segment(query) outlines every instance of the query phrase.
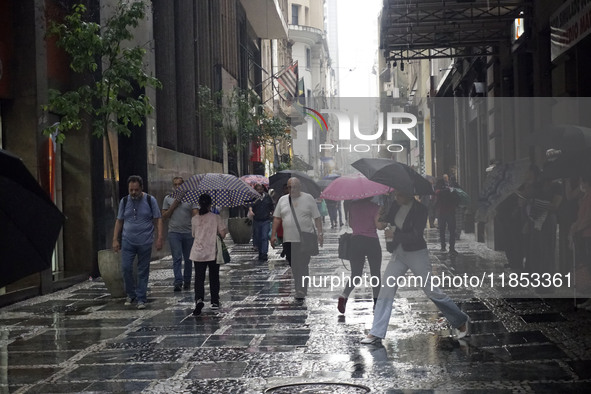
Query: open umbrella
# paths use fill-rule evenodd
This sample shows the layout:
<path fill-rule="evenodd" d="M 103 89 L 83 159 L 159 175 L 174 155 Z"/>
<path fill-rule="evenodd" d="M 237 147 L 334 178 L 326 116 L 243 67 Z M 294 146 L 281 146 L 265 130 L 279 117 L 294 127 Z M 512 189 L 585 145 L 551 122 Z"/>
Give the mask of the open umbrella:
<path fill-rule="evenodd" d="M 260 197 L 260 194 L 242 180 L 233 175 L 217 173 L 195 174 L 187 180 L 173 192 L 171 196 L 176 199 L 182 197 L 182 201 L 190 203 L 197 204 L 200 195 L 207 193 L 212 197 L 212 205 L 223 207 L 235 207 L 247 204 Z"/>
<path fill-rule="evenodd" d="M 583 150 L 591 147 L 591 128 L 577 125 L 565 124 L 546 126 L 540 130 L 530 134 L 527 137 L 527 141 L 532 144 L 550 148 L 561 149 L 559 150 L 570 152 Z"/>
<path fill-rule="evenodd" d="M 257 184 L 259 184 L 263 185 L 268 188 L 269 186 L 269 179 L 263 175 L 249 174 L 250 175 L 245 175 L 239 178 L 241 179 L 252 187 L 253 187 Z"/>
<path fill-rule="evenodd" d="M 495 215 L 497 206 L 510 195 L 516 191 L 523 184 L 526 179 L 530 164 L 529 159 L 522 159 L 509 163 L 496 165 L 487 175 L 481 189 L 478 201 L 478 209 L 476 213 L 476 221 L 485 222 Z"/>
<path fill-rule="evenodd" d="M 321 192 L 321 188 L 311 177 L 304 173 L 300 171 L 294 170 L 283 170 L 269 177 L 270 184 L 269 187 L 278 191 L 282 193 L 283 189 L 283 185 L 286 185 L 288 180 L 293 177 L 298 178 L 302 186 L 301 191 L 311 194 L 315 199 L 319 196 Z"/>
<path fill-rule="evenodd" d="M 62 214 L 25 166 L 21 159 L 0 148 L 0 288 L 33 273 L 42 271 L 51 267 L 52 255 L 55 245 L 65 219 Z"/>
<path fill-rule="evenodd" d="M 430 182 L 407 165 L 391 160 L 383 158 L 362 158 L 351 164 L 355 168 L 358 170 L 370 180 L 393 188 L 409 194 L 420 195 L 434 194 L 433 188 Z"/>
<path fill-rule="evenodd" d="M 577 177 L 585 173 L 591 172 L 591 147 L 583 150 L 567 153 L 564 152 L 544 163 L 543 168 L 543 176 L 548 179 L 555 179 L 562 178 Z"/>
<path fill-rule="evenodd" d="M 392 189 L 388 186 L 368 180 L 364 175 L 356 175 L 354 176 L 346 176 L 340 177 L 331 182 L 321 194 L 320 198 L 331 200 L 352 200 L 361 199 L 389 193 Z"/>

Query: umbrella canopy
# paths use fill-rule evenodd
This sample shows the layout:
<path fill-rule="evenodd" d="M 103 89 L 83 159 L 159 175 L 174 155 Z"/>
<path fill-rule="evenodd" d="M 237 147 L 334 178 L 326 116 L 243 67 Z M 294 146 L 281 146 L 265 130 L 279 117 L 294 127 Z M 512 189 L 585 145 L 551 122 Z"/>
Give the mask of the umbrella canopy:
<path fill-rule="evenodd" d="M 318 198 L 321 192 L 321 188 L 311 177 L 304 173 L 296 170 L 283 170 L 285 171 L 280 171 L 273 175 L 269 177 L 270 184 L 269 187 L 278 191 L 282 193 L 283 189 L 283 185 L 287 184 L 287 181 L 292 177 L 298 178 L 300 181 L 302 186 L 301 191 L 311 194 L 314 198 Z"/>
<path fill-rule="evenodd" d="M 570 152 L 583 150 L 587 148 L 591 148 L 591 128 L 584 127 L 577 125 L 564 124 L 560 125 L 554 125 L 546 127 L 539 131 L 529 134 L 527 137 L 528 142 L 536 145 L 548 147 Z"/>
<path fill-rule="evenodd" d="M 248 174 L 250 175 L 245 175 L 239 178 L 242 180 L 252 187 L 253 187 L 257 184 L 259 184 L 263 185 L 268 188 L 269 186 L 269 179 L 266 177 L 262 175 Z"/>
<path fill-rule="evenodd" d="M 331 184 L 332 182 L 332 180 L 328 179 L 322 179 L 317 181 L 318 186 L 322 189 L 320 190 L 325 190 L 327 186 Z"/>
<path fill-rule="evenodd" d="M 587 148 L 587 149 L 569 153 L 562 153 L 556 157 L 544 163 L 543 170 L 543 176 L 548 179 L 555 179 L 562 178 L 577 177 L 585 173 L 591 172 L 591 148 Z"/>
<path fill-rule="evenodd" d="M 339 200 L 352 200 L 361 199 L 389 193 L 392 189 L 388 186 L 368 180 L 364 175 L 358 175 L 354 176 L 346 176 L 333 180 L 327 188 L 321 193 L 320 197 L 324 199 L 341 201 Z"/>
<path fill-rule="evenodd" d="M 260 197 L 259 193 L 242 180 L 233 175 L 217 173 L 207 173 L 194 175 L 186 181 L 173 192 L 171 196 L 176 199 L 182 197 L 182 201 L 190 203 L 197 204 L 200 195 L 207 193 L 212 197 L 212 205 L 223 207 L 235 207 L 247 204 Z"/>
<path fill-rule="evenodd" d="M 476 213 L 476 220 L 484 222 L 495 215 L 497 206 L 510 195 L 516 191 L 523 184 L 526 179 L 530 164 L 529 159 L 522 159 L 513 162 L 497 165 L 488 173 L 485 179 L 478 199 L 479 203 L 478 209 Z"/>
<path fill-rule="evenodd" d="M 42 271 L 51 267 L 52 255 L 55 245 L 65 219 L 63 215 L 27 169 L 21 159 L 0 148 L 0 288 L 33 273 Z"/>
<path fill-rule="evenodd" d="M 419 195 L 434 194 L 433 188 L 430 182 L 407 165 L 391 160 L 383 158 L 362 158 L 351 164 L 370 180 L 388 186 L 405 193 Z"/>

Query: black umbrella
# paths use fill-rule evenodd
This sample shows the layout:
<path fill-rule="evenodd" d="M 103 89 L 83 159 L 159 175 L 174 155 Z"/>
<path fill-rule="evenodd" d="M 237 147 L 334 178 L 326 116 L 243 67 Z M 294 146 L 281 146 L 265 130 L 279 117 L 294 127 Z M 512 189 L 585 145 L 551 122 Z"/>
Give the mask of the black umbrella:
<path fill-rule="evenodd" d="M 283 193 L 283 185 L 286 185 L 288 180 L 293 177 L 298 178 L 302 186 L 301 191 L 311 194 L 315 199 L 319 196 L 321 192 L 321 188 L 311 177 L 304 173 L 300 171 L 294 170 L 283 170 L 285 171 L 280 171 L 273 175 L 269 177 L 269 188 L 278 191 L 279 193 Z"/>
<path fill-rule="evenodd" d="M 530 134 L 527 137 L 527 141 L 532 144 L 550 148 L 561 149 L 559 150 L 570 152 L 583 150 L 587 148 L 591 148 L 591 128 L 584 127 L 578 125 L 563 124 L 559 125 L 553 125 L 545 127 L 540 130 Z"/>
<path fill-rule="evenodd" d="M 395 189 L 409 194 L 420 195 L 434 194 L 433 188 L 430 182 L 407 165 L 389 159 L 381 158 L 362 158 L 351 164 L 351 165 L 358 170 L 370 180 L 385 185 L 389 186 Z"/>
<path fill-rule="evenodd" d="M 0 288 L 31 274 L 42 271 L 51 267 L 52 255 L 54 248 L 65 218 L 46 193 L 27 169 L 21 159 L 0 148 Z"/>

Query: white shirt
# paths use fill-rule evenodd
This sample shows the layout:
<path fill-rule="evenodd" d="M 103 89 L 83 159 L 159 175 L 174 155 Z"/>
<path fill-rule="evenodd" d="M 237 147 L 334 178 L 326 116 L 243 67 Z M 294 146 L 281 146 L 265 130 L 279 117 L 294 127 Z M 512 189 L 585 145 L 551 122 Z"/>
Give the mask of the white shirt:
<path fill-rule="evenodd" d="M 298 221 L 301 231 L 306 232 L 314 232 L 314 219 L 319 218 L 320 214 L 315 200 L 310 194 L 302 192 L 298 198 L 292 198 L 292 202 Z M 283 233 L 283 242 L 300 242 L 300 237 L 292 212 L 289 201 L 289 193 L 280 198 L 276 206 L 273 216 L 282 219 Z"/>

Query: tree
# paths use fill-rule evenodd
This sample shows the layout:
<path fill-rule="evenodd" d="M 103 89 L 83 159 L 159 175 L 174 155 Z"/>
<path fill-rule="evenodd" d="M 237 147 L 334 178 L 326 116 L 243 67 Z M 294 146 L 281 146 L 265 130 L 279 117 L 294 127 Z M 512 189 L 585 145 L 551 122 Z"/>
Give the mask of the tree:
<path fill-rule="evenodd" d="M 229 151 L 235 154 L 249 148 L 251 141 L 260 145 L 270 144 L 274 145 L 275 141 L 290 140 L 291 136 L 287 131 L 289 127 L 288 123 L 280 117 L 267 115 L 259 97 L 251 90 L 236 88 L 228 92 L 221 91 L 213 92 L 207 86 L 200 86 L 198 92 L 198 106 L 197 113 L 209 126 L 207 130 L 211 136 L 220 135 L 227 146 Z"/>
<path fill-rule="evenodd" d="M 49 102 L 42 108 L 60 116 L 60 121 L 44 129 L 45 135 L 56 135 L 56 140 L 61 143 L 66 139 L 66 133 L 81 129 L 86 119 L 90 118 L 92 134 L 99 138 L 105 138 L 114 198 L 114 209 L 118 209 L 117 189 L 113 159 L 109 137 L 109 129 L 126 136 L 131 136 L 130 125 L 143 126 L 144 118 L 154 110 L 148 96 L 142 93 L 134 95 L 137 88 L 154 87 L 161 87 L 161 83 L 155 78 L 144 71 L 143 62 L 146 51 L 142 46 L 128 46 L 124 43 L 134 38 L 132 31 L 146 17 L 146 4 L 142 1 L 119 1 L 113 15 L 104 21 L 102 26 L 89 20 L 86 7 L 81 4 L 73 6 L 72 13 L 66 16 L 62 23 L 51 22 L 48 31 L 48 35 L 57 37 L 57 45 L 70 56 L 70 68 L 76 73 L 88 76 L 87 83 L 65 92 L 53 89 L 49 89 Z"/>

